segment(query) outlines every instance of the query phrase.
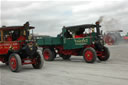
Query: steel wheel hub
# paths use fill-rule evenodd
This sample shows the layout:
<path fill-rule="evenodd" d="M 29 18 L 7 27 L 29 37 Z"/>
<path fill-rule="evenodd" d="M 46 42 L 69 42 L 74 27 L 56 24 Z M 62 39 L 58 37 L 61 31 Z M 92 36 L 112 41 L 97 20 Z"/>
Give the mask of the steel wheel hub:
<path fill-rule="evenodd" d="M 86 51 L 85 54 L 85 58 L 89 61 L 91 61 L 93 58 L 93 53 L 90 51 Z"/>
<path fill-rule="evenodd" d="M 48 51 L 45 51 L 44 53 L 44 57 L 47 61 L 49 59 L 50 55 Z"/>
<path fill-rule="evenodd" d="M 16 61 L 15 57 L 11 57 L 10 62 L 10 64 L 12 69 L 16 69 L 17 64 Z"/>

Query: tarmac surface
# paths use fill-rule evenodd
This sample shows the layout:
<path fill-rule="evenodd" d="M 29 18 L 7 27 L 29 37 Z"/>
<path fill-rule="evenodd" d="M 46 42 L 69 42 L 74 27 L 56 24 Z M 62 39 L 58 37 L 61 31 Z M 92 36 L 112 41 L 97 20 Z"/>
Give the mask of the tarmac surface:
<path fill-rule="evenodd" d="M 93 64 L 91 64 L 85 63 L 82 56 L 72 56 L 70 61 L 65 61 L 60 58 L 58 58 L 54 61 L 50 62 L 46 62 L 46 60 L 43 68 L 39 70 L 35 69 L 33 69 L 31 65 L 25 65 L 21 71 L 17 73 L 11 72 L 9 68 L 4 64 L 0 63 L 0 85 L 128 85 L 128 44 L 123 44 L 125 45 L 119 45 L 109 46 L 110 51 L 111 55 L 109 60 L 105 62 L 100 62 L 97 58 L 97 61 Z"/>

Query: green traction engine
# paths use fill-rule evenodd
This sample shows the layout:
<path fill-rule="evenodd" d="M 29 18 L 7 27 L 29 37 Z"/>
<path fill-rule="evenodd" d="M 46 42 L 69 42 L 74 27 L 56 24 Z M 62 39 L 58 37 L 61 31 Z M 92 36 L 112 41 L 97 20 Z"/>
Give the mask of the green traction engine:
<path fill-rule="evenodd" d="M 103 38 L 102 31 L 100 29 L 101 25 L 100 27 L 99 22 L 96 22 L 96 24 L 86 24 L 82 25 L 72 26 L 65 27 L 65 25 L 62 29 L 62 32 L 55 37 L 46 36 L 38 37 L 36 39 L 38 45 L 43 48 L 42 52 L 45 60 L 48 61 L 52 61 L 56 58 L 57 54 L 65 60 L 70 59 L 70 58 L 72 55 L 77 56 L 83 56 L 83 59 L 88 63 L 94 63 L 96 60 L 97 57 L 100 61 L 105 61 L 109 59 L 110 54 L 108 48 L 105 46 Z"/>

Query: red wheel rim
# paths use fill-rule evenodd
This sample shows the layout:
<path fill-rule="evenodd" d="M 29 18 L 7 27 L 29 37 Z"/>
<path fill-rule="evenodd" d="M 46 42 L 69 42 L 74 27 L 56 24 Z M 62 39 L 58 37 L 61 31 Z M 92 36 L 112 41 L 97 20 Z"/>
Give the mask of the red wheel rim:
<path fill-rule="evenodd" d="M 50 56 L 49 52 L 48 51 L 44 51 L 44 55 L 43 53 L 45 59 L 48 60 Z"/>
<path fill-rule="evenodd" d="M 87 61 L 91 61 L 93 58 L 93 53 L 89 50 L 85 52 L 85 58 Z"/>
<path fill-rule="evenodd" d="M 11 67 L 14 71 L 15 70 L 17 65 L 16 59 L 13 55 L 13 57 L 11 57 L 10 62 Z"/>

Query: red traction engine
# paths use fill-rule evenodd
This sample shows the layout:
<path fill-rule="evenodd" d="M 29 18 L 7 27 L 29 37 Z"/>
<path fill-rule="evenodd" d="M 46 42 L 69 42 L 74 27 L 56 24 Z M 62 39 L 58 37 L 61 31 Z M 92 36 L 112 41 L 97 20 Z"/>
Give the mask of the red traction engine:
<path fill-rule="evenodd" d="M 116 31 L 109 31 L 105 34 L 104 35 L 104 40 L 106 44 L 110 45 L 114 45 L 119 43 L 122 39 L 121 34 L 120 36 L 120 32 L 122 32 L 122 30 L 118 30 Z"/>
<path fill-rule="evenodd" d="M 34 29 L 35 28 L 31 26 L 30 27 L 28 22 L 27 22 L 22 26 L 7 26 L 9 27 L 4 26 L 0 28 L 0 61 L 4 63 L 10 67 L 11 71 L 16 72 L 21 70 L 22 66 L 23 65 L 28 64 L 32 64 L 33 68 L 38 69 L 42 68 L 43 64 L 43 61 L 42 56 L 40 52 L 41 51 L 38 51 L 36 43 L 32 36 L 30 34 L 30 30 Z"/>

